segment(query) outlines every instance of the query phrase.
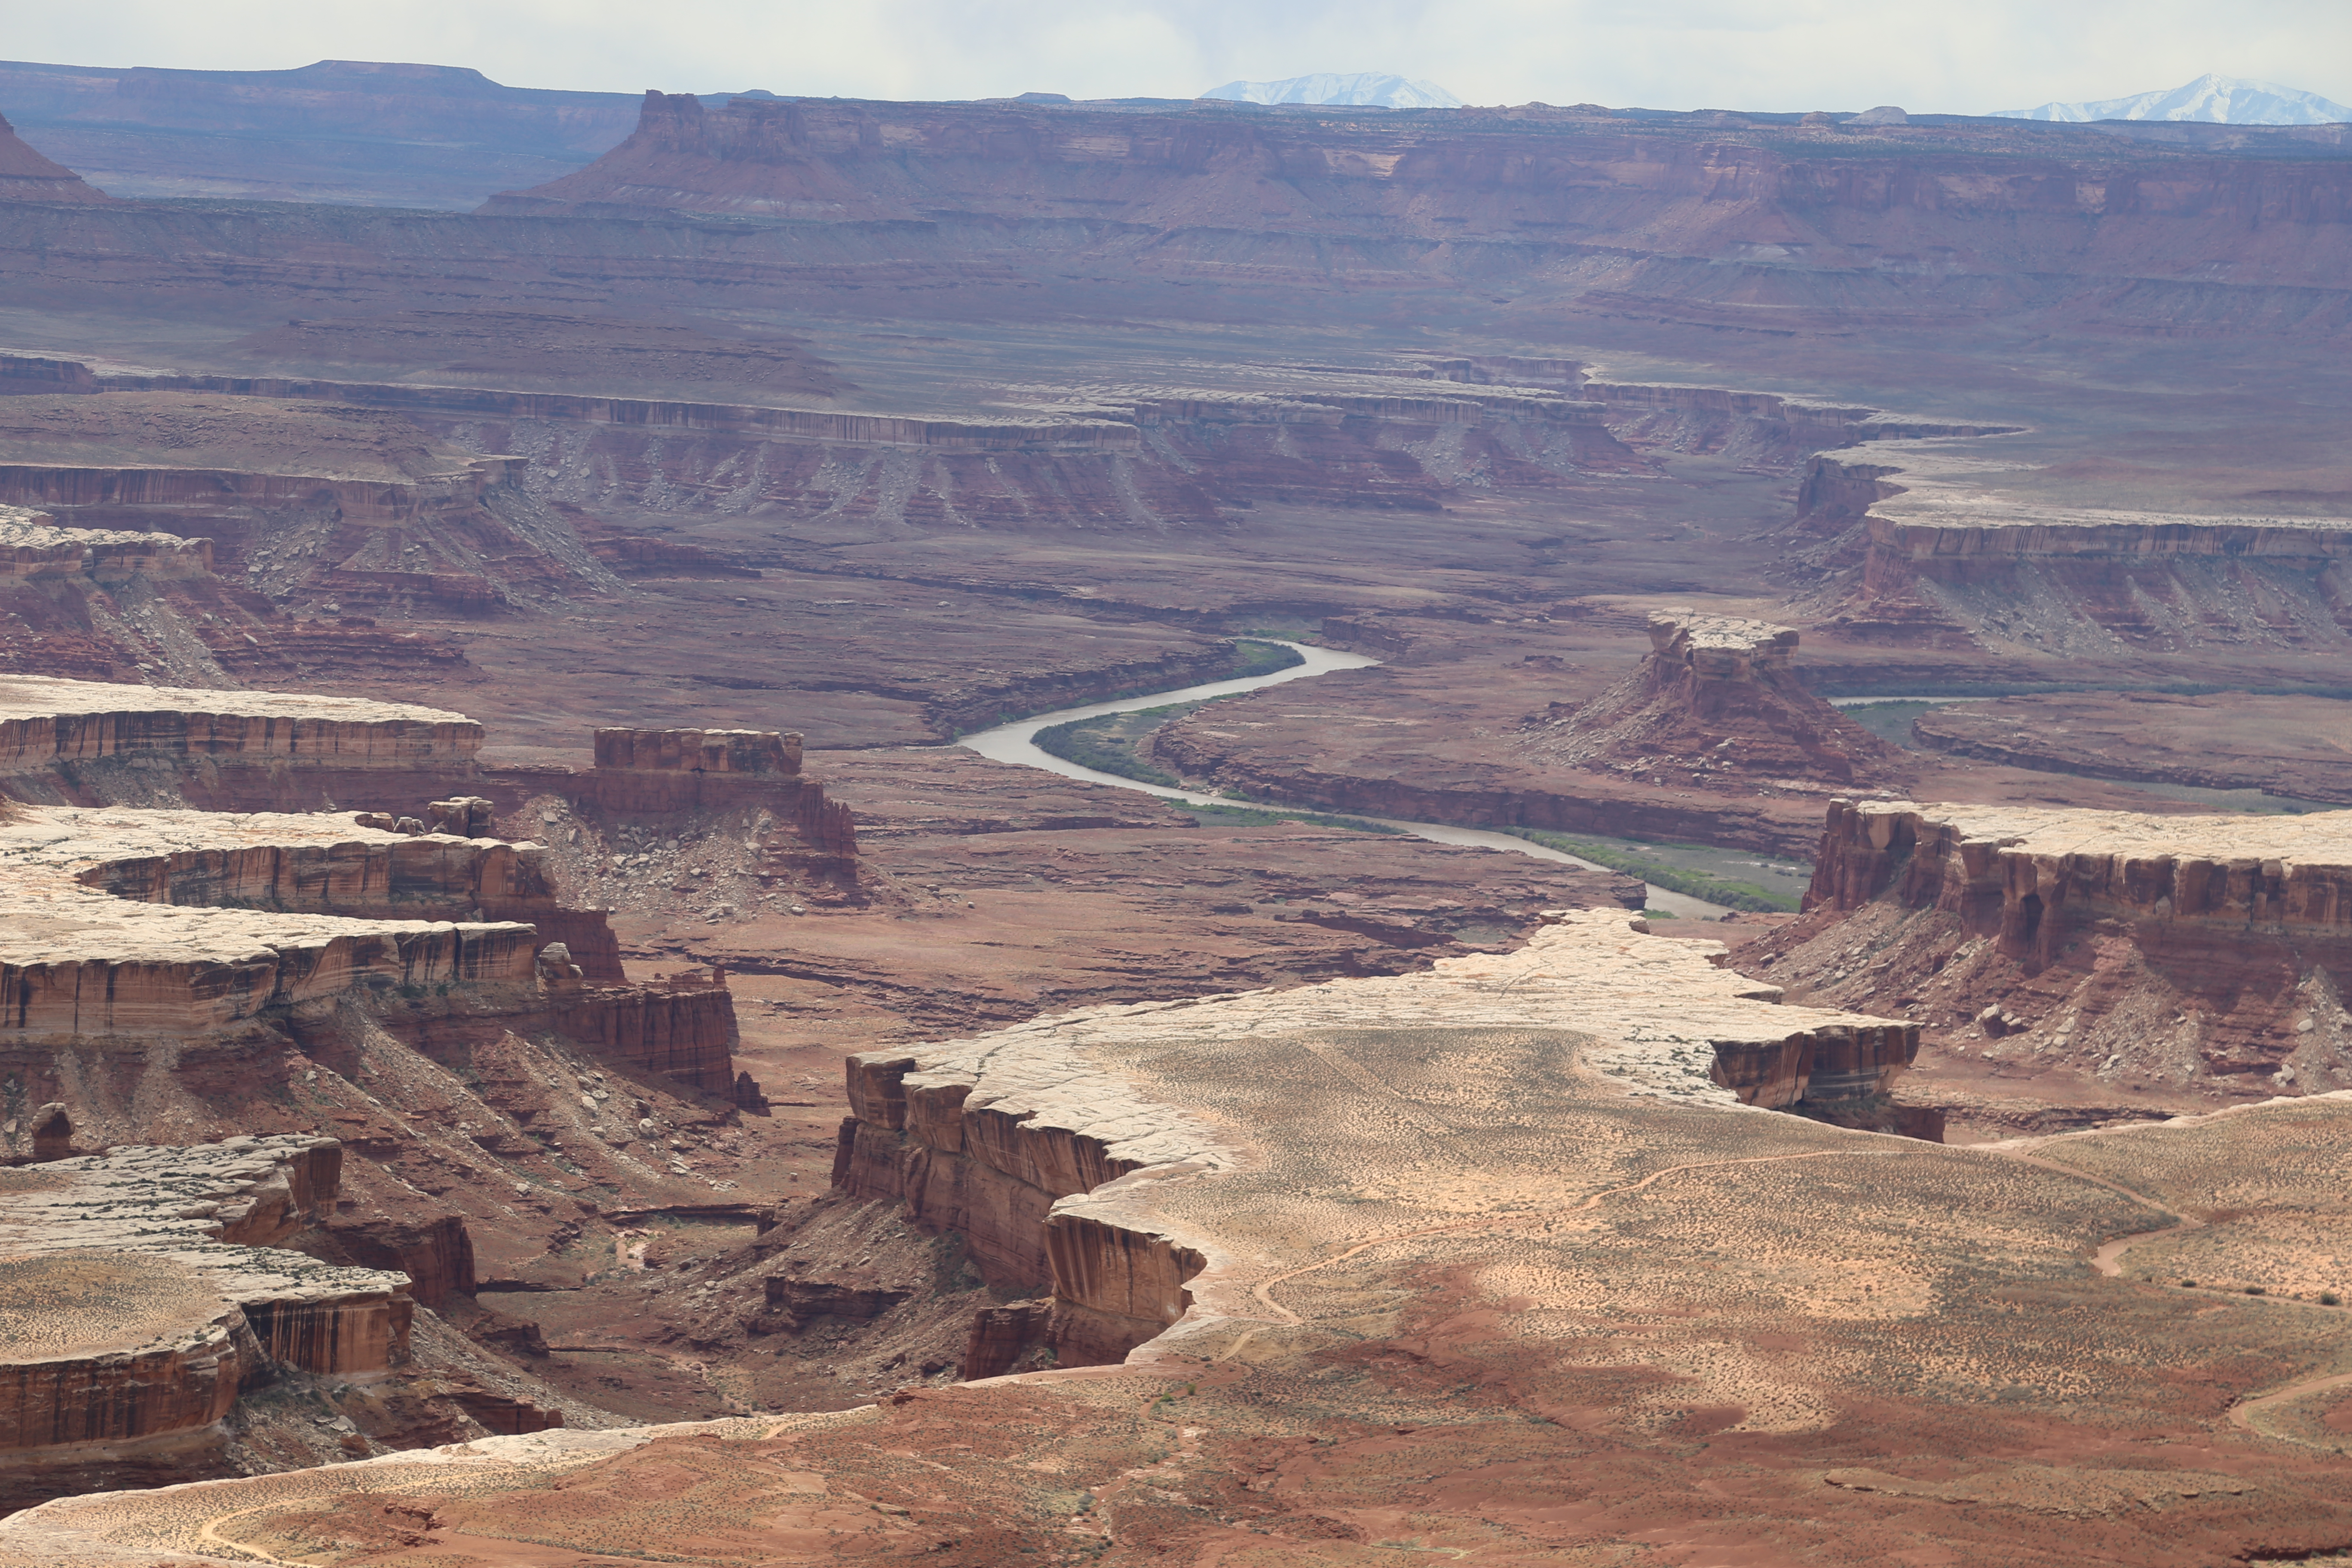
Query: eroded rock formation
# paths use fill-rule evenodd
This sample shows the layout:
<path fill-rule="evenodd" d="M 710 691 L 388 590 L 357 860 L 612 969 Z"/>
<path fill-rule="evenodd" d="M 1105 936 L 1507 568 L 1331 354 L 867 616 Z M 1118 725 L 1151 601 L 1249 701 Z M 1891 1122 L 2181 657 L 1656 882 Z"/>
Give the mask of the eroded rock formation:
<path fill-rule="evenodd" d="M 413 1303 L 406 1274 L 321 1263 L 281 1246 L 333 1214 L 343 1154 L 333 1139 L 246 1136 L 189 1148 L 130 1148 L 0 1172 L 0 1426 L 8 1500 L 19 1502 L 134 1473 L 159 1455 L 197 1472 L 226 1438 L 215 1427 L 245 1386 L 265 1382 L 279 1366 L 357 1383 L 382 1377 L 406 1358 Z"/>
<path fill-rule="evenodd" d="M 2118 812 L 1840 802 L 1832 806 L 1804 920 L 1759 944 L 1757 958 L 1812 994 L 1865 1007 L 1897 999 L 1925 1015 L 1931 1042 L 1976 1048 L 2024 1074 L 2069 1072 L 2191 1094 L 2317 1092 L 2352 1083 L 2352 1028 L 2336 979 L 2352 964 L 2352 833 L 2334 812 L 2301 816 L 2147 816 Z"/>
<path fill-rule="evenodd" d="M 467 451 L 436 440 L 396 413 L 323 401 L 269 399 L 243 385 L 231 394 L 147 389 L 0 398 L 0 500 L 42 509 L 64 525 L 105 529 L 141 526 L 211 541 L 212 561 L 250 592 L 331 614 L 419 612 L 464 619 L 542 601 L 551 595 L 596 591 L 617 582 L 576 537 L 522 489 L 523 458 Z"/>
<path fill-rule="evenodd" d="M 2337 516 L 2160 510 L 2063 501 L 2040 492 L 2032 471 L 2020 476 L 1932 446 L 1904 446 L 1865 460 L 1826 452 L 1811 458 L 1800 492 L 1796 532 L 1830 538 L 1812 553 L 1834 573 L 1819 599 L 1843 639 L 2090 660 L 2352 647 L 2352 597 L 2345 588 L 2352 548 L 2352 519 Z"/>
<path fill-rule="evenodd" d="M 409 705 L 278 692 L 138 687 L 30 676 L 0 677 L 0 789 L 22 800 L 60 803 L 114 799 L 124 776 L 165 784 L 183 801 L 216 809 L 247 811 L 409 797 L 419 784 L 467 777 L 483 729 L 463 714 Z"/>
<path fill-rule="evenodd" d="M 1892 775 L 1893 750 L 1802 687 L 1790 668 L 1800 639 L 1795 628 L 1678 608 L 1654 613 L 1647 621 L 1652 650 L 1633 675 L 1590 703 L 1556 705 L 1528 722 L 1517 748 L 1531 760 L 1643 777 L 1670 773 L 1722 788 L 1776 778 L 1825 779 L 1845 784 L 1877 782 Z"/>
<path fill-rule="evenodd" d="M 1781 991 L 1713 965 L 1721 945 L 1651 938 L 1620 911 L 1563 911 L 1518 952 L 1441 961 L 1425 973 L 1181 1003 L 1093 1009 L 911 1053 L 864 1052 L 848 1061 L 851 1117 L 843 1122 L 834 1184 L 852 1195 L 898 1200 L 919 1225 L 959 1237 L 984 1279 L 1000 1288 L 1050 1289 L 1051 1307 L 973 1328 L 972 1376 L 1015 1363 L 1024 1342 L 1051 1344 L 1061 1365 L 1113 1362 L 1175 1323 L 1193 1300 L 1185 1283 L 1213 1262 L 1218 1247 L 1207 1239 L 1129 1223 L 1122 1197 L 1144 1184 L 1232 1168 L 1239 1155 L 1213 1127 L 1137 1096 L 1115 1068 L 1136 1049 L 1181 1049 L 1183 1041 L 1210 1036 L 1413 1026 L 1412 1020 L 1443 1017 L 1448 1026 L 1570 1030 L 1585 1064 L 1622 1081 L 1629 1094 L 1772 1108 L 1883 1096 L 1916 1052 L 1916 1026 L 1883 1018 L 1775 1007 Z"/>

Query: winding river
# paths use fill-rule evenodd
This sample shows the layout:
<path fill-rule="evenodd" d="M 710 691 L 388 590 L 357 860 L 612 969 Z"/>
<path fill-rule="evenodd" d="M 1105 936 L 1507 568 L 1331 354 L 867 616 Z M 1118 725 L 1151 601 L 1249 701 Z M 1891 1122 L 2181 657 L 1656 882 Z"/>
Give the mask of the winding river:
<path fill-rule="evenodd" d="M 1147 696 L 1102 702 L 1034 716 L 962 737 L 959 743 L 993 760 L 1038 768 L 1066 777 L 1202 805 L 1255 805 L 1225 797 L 1166 787 L 1086 768 L 1048 752 L 1035 744 L 1034 736 L 1045 728 L 1073 721 L 1241 693 L 1340 669 L 1364 668 L 1381 662 L 1367 656 L 1307 645 L 1284 643 L 1302 656 L 1303 663 L 1266 675 L 1207 683 Z M 1509 835 L 1473 828 L 1370 816 L 1351 810 L 1341 815 L 1388 826 L 1434 843 L 1493 848 L 1595 870 L 1605 870 L 1592 862 Z M 1715 918 L 1729 911 L 1725 907 L 1649 884 L 1648 907 L 1686 918 Z"/>

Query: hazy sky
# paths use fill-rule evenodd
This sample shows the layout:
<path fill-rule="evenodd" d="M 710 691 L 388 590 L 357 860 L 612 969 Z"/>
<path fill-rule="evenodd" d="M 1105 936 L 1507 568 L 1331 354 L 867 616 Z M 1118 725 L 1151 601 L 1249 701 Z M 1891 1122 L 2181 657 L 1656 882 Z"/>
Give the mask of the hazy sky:
<path fill-rule="evenodd" d="M 1388 70 L 1436 81 L 1473 103 L 1580 102 L 1664 108 L 1857 109 L 1889 101 L 1920 111 L 1975 112 L 2170 88 L 2207 71 L 2266 79 L 2352 101 L 2352 0 L 369 0 L 363 5 L 324 0 L 5 0 L 0 51 L 17 59 L 113 66 L 276 69 L 331 57 L 471 66 L 509 85 L 614 90 L 743 90 L 908 99 L 1002 96 L 1033 89 L 1086 96 L 1188 96 L 1233 79 L 1269 79 L 1315 71 Z"/>

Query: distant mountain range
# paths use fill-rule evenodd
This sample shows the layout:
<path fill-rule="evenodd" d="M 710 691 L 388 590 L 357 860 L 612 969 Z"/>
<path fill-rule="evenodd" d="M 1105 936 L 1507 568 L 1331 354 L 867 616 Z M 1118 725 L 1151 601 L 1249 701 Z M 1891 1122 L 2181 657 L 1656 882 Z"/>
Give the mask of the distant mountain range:
<path fill-rule="evenodd" d="M 2108 120 L 2186 121 L 2242 124 L 2295 125 L 2352 122 L 2352 108 L 2311 93 L 2260 81 L 2208 74 L 2169 91 L 2152 91 L 2118 99 L 2083 102 L 2051 102 L 2028 110 L 1996 111 L 1996 117 L 2077 122 Z"/>
<path fill-rule="evenodd" d="M 1201 97 L 1266 104 L 1373 106 L 1403 109 L 1463 107 L 1463 100 L 1435 83 L 1383 73 L 1320 73 L 1274 81 L 1233 81 L 1202 93 Z"/>

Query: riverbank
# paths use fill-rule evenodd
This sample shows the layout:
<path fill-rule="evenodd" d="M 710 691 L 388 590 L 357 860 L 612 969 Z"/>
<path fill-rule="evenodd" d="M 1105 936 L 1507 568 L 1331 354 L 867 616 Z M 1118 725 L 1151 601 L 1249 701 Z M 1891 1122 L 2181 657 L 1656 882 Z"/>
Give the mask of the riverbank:
<path fill-rule="evenodd" d="M 1279 811 L 1279 805 L 1159 784 L 1092 769 L 1050 753 L 1035 743 L 1039 731 L 1077 721 L 1233 695 L 1343 669 L 1369 668 L 1383 661 L 1367 655 L 1304 644 L 1281 643 L 1300 655 L 1300 663 L 1274 672 L 1038 714 L 961 737 L 956 742 L 992 760 L 1039 769 L 1063 776 L 1203 805 L 1245 805 Z M 1491 848 L 1594 870 L 1610 869 L 1593 861 L 1502 832 L 1347 813 L 1357 817 L 1436 843 Z M 1647 906 L 1661 912 L 1689 919 L 1720 919 L 1729 908 L 1651 883 Z"/>

